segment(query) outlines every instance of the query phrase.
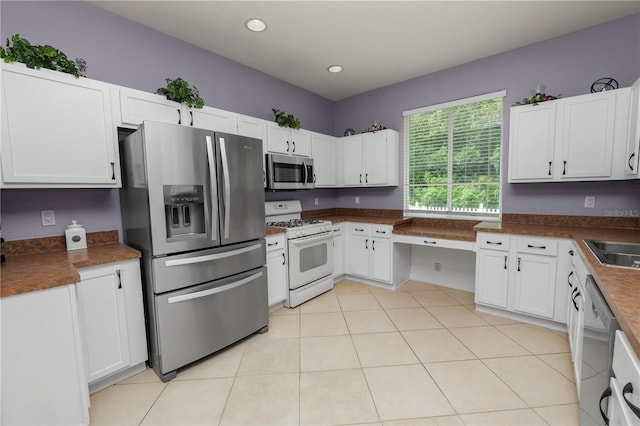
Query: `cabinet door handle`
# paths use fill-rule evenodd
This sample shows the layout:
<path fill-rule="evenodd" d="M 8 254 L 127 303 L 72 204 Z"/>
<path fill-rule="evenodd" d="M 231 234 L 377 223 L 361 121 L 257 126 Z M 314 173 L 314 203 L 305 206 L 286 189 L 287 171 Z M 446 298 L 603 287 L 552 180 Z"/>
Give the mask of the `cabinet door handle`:
<path fill-rule="evenodd" d="M 190 117 L 190 126 L 193 126 L 194 124 L 194 122 L 193 111 L 189 111 Z"/>
<path fill-rule="evenodd" d="M 122 285 L 121 272 L 120 270 L 116 270 L 117 279 L 118 281 L 118 285 L 117 289 L 122 289 Z"/>
<path fill-rule="evenodd" d="M 567 281 L 570 288 L 573 288 L 573 284 L 571 282 L 571 277 L 573 276 L 574 272 L 575 271 L 571 271 L 568 275 Z"/>
<path fill-rule="evenodd" d="M 359 183 L 362 183 L 362 174 L 360 174 L 359 177 Z"/>
<path fill-rule="evenodd" d="M 112 178 L 110 179 L 114 180 L 116 179 L 115 174 L 115 163 L 113 162 L 109 163 L 111 164 L 112 172 Z"/>
<path fill-rule="evenodd" d="M 552 166 L 552 162 L 550 160 L 548 163 L 548 176 L 551 176 L 552 174 L 552 169 L 551 171 Z"/>
<path fill-rule="evenodd" d="M 628 160 L 628 165 L 631 171 L 633 172 L 634 170 L 633 163 L 632 165 L 632 160 L 635 156 L 635 152 L 631 154 Z"/>
<path fill-rule="evenodd" d="M 521 264 L 521 259 L 522 258 L 518 257 L 517 262 L 517 271 L 520 272 L 521 270 L 520 266 Z"/>
<path fill-rule="evenodd" d="M 295 152 L 295 141 L 292 141 L 292 145 L 293 147 L 292 152 Z"/>
<path fill-rule="evenodd" d="M 366 239 L 365 242 L 365 248 L 368 249 L 368 239 Z"/>
<path fill-rule="evenodd" d="M 508 256 L 505 255 L 504 258 L 504 268 L 506 271 L 507 267 L 507 262 Z"/>
<path fill-rule="evenodd" d="M 290 146 L 290 145 L 289 141 L 286 141 L 287 149 L 286 147 L 286 152 L 289 152 Z"/>
<path fill-rule="evenodd" d="M 372 250 L 375 250 L 375 240 L 372 240 Z"/>
<path fill-rule="evenodd" d="M 313 173 L 313 182 L 316 183 L 316 175 L 317 174 Z"/>
<path fill-rule="evenodd" d="M 365 176 L 365 183 L 368 183 L 368 172 Z"/>
<path fill-rule="evenodd" d="M 573 250 L 569 250 L 569 252 L 568 252 L 570 256 L 574 256 L 574 251 Z"/>
<path fill-rule="evenodd" d="M 181 124 L 181 111 L 178 107 L 177 111 L 178 113 L 178 123 L 176 124 Z"/>
<path fill-rule="evenodd" d="M 566 175 L 566 166 L 567 162 L 565 159 L 563 162 L 563 168 L 562 175 Z"/>
<path fill-rule="evenodd" d="M 599 407 L 602 418 L 607 426 L 609 425 L 609 419 L 602 408 L 602 401 L 612 396 L 612 391 L 611 387 L 607 387 L 601 395 L 599 401 Z"/>
<path fill-rule="evenodd" d="M 546 246 L 542 245 L 544 246 L 536 246 L 528 244 L 527 247 L 529 248 L 542 249 L 546 249 Z"/>
<path fill-rule="evenodd" d="M 281 265 L 285 265 L 286 263 L 286 257 L 284 253 L 282 253 L 283 260 L 283 264 Z"/>
<path fill-rule="evenodd" d="M 436 241 L 433 241 L 423 240 L 424 244 L 431 244 L 435 245 L 436 243 Z"/>
<path fill-rule="evenodd" d="M 629 401 L 626 396 L 628 394 L 632 394 L 633 392 L 633 386 L 631 382 L 628 382 L 623 388 L 622 392 L 624 401 L 625 401 L 627 405 L 635 415 L 639 418 L 640 418 L 640 408 Z"/>

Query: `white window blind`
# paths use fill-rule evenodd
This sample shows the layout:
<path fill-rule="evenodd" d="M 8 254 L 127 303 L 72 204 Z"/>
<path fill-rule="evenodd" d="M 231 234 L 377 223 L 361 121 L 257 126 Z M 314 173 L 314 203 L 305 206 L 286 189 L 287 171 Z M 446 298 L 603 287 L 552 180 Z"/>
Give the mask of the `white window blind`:
<path fill-rule="evenodd" d="M 498 217 L 500 213 L 501 189 L 501 158 L 503 98 L 507 92 L 503 91 L 431 107 L 404 112 L 405 162 L 404 210 L 406 215 L 413 216 L 441 215 L 448 216 Z"/>

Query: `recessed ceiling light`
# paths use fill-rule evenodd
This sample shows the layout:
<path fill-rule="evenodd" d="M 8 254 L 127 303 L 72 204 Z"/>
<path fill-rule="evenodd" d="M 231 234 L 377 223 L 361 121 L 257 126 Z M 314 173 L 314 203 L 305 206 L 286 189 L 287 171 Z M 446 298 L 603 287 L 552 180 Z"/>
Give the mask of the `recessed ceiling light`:
<path fill-rule="evenodd" d="M 340 65 L 330 65 L 327 70 L 331 73 L 338 73 L 342 71 L 343 69 L 344 68 Z"/>
<path fill-rule="evenodd" d="M 265 22 L 260 19 L 256 18 L 253 18 L 246 21 L 246 26 L 250 31 L 255 32 L 261 32 L 266 30 L 267 26 Z"/>

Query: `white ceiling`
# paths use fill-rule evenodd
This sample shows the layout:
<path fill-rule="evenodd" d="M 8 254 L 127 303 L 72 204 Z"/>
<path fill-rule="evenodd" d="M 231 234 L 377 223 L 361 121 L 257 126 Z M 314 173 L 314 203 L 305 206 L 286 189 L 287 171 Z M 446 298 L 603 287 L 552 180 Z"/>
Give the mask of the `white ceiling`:
<path fill-rule="evenodd" d="M 332 1 L 111 1 L 90 1 L 95 5 L 305 89 L 334 101 L 423 75 L 548 39 L 640 12 L 640 1 Z M 257 17 L 267 22 L 268 28 L 264 33 L 251 33 L 243 25 L 248 19 Z M 344 65 L 344 71 L 338 74 L 327 73 L 327 67 L 334 64 Z"/>

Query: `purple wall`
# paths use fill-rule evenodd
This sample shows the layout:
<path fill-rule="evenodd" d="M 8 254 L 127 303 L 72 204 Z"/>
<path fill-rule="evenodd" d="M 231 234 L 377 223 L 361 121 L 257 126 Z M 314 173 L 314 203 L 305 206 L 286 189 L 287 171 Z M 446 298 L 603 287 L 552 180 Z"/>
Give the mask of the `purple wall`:
<path fill-rule="evenodd" d="M 35 44 L 50 44 L 65 52 L 70 58 L 81 57 L 88 61 L 87 77 L 150 92 L 165 85 L 165 78 L 181 77 L 198 87 L 206 105 L 269 120 L 273 120 L 272 107 L 296 113 L 306 129 L 328 134 L 333 132 L 333 102 L 304 90 L 237 63 L 118 16 L 85 2 L 56 2 L 4 1 L 0 3 L 0 39 L 3 45 L 5 39 L 17 33 Z M 88 232 L 116 229 L 122 234 L 118 190 L 3 190 L 1 207 L 2 235 L 6 240 L 11 240 L 64 234 L 64 227 L 74 218 L 86 226 Z M 55 209 L 57 226 L 42 227 L 40 223 L 41 209 Z M 319 195 L 319 206 L 333 207 L 332 197 Z M 312 208 L 314 199 L 304 200 L 305 208 Z"/>
<path fill-rule="evenodd" d="M 403 111 L 495 91 L 506 89 L 503 146 L 503 213 L 535 213 L 606 216 L 608 210 L 628 210 L 640 208 L 640 181 L 630 181 L 529 184 L 510 184 L 506 183 L 507 171 L 509 120 L 509 109 L 512 104 L 530 95 L 529 89 L 539 84 L 547 84 L 547 94 L 561 94 L 565 97 L 589 93 L 592 82 L 601 77 L 614 77 L 622 87 L 630 86 L 640 75 L 640 14 L 609 23 L 414 79 L 337 102 L 334 113 L 335 124 L 334 135 L 341 135 L 348 126 L 359 132 L 369 126 L 372 120 L 379 120 L 383 125 L 399 130 L 401 145 L 403 140 Z M 354 195 L 360 195 L 361 206 L 394 209 L 403 209 L 403 189 L 402 185 L 394 189 L 360 190 L 341 191 L 337 199 L 335 207 L 354 207 Z M 584 209 L 584 195 L 596 195 L 596 208 Z M 401 154 L 400 159 L 401 183 L 403 180 L 403 158 Z"/>
<path fill-rule="evenodd" d="M 631 17 L 377 90 L 336 103 L 224 58 L 155 31 L 84 2 L 31 2 L 2 0 L 0 4 L 0 40 L 17 33 L 34 43 L 54 45 L 72 58 L 81 57 L 88 61 L 87 77 L 151 92 L 164 85 L 164 79 L 181 77 L 198 87 L 207 105 L 270 120 L 272 107 L 295 112 L 307 129 L 329 134 L 341 135 L 347 126 L 362 131 L 374 120 L 402 132 L 402 111 L 418 107 L 503 89 L 509 91 L 505 100 L 505 136 L 509 128 L 508 117 L 509 105 L 529 94 L 529 87 L 546 83 L 549 93 L 571 96 L 588 92 L 590 84 L 599 77 L 612 76 L 623 86 L 629 86 L 640 74 L 640 14 Z M 73 218 L 85 225 L 89 232 L 114 229 L 122 230 L 117 190 L 70 190 L 2 190 L 1 197 L 2 236 L 9 240 L 64 234 L 65 227 Z M 605 215 L 607 210 L 626 210 L 638 208 L 640 204 L 640 182 L 631 182 L 504 185 L 503 210 L 508 213 L 540 213 L 587 215 Z M 300 199 L 304 209 L 350 207 L 402 209 L 403 189 L 399 187 L 266 193 L 267 200 Z M 43 208 L 56 210 L 56 226 L 40 227 L 40 212 Z M 584 195 L 596 195 L 596 208 L 586 210 L 582 208 Z M 355 205 L 355 196 L 360 196 L 360 205 Z"/>

